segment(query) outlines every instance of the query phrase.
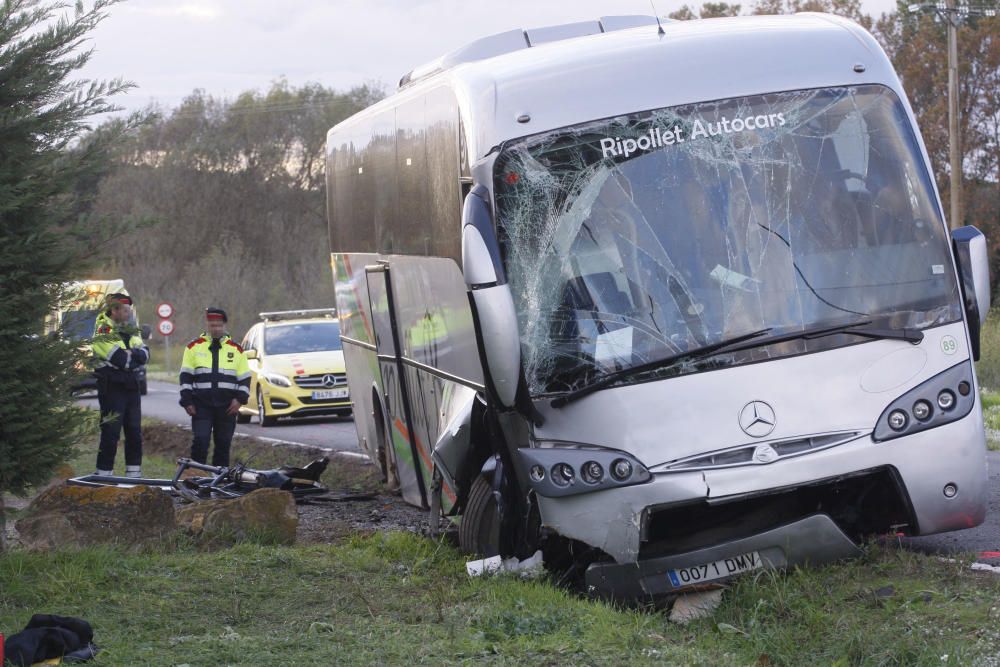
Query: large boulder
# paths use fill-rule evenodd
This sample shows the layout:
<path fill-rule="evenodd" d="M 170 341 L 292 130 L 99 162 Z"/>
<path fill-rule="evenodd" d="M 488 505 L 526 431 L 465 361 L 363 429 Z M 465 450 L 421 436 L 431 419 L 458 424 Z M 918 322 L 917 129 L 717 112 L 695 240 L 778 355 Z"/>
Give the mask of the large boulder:
<path fill-rule="evenodd" d="M 205 542 L 218 543 L 252 540 L 272 544 L 292 544 L 295 540 L 298 523 L 298 515 L 293 496 L 288 492 L 272 488 L 262 488 L 239 498 L 212 500 L 192 504 L 178 509 L 176 513 L 178 525 L 200 540 Z"/>
<path fill-rule="evenodd" d="M 48 488 L 33 500 L 25 511 L 25 516 L 15 523 L 20 543 L 31 549 L 51 549 L 66 546 L 82 546 L 107 543 L 135 544 L 164 537 L 176 529 L 173 503 L 168 494 L 154 488 L 139 486 L 130 488 L 108 487 L 90 487 L 62 485 Z"/>

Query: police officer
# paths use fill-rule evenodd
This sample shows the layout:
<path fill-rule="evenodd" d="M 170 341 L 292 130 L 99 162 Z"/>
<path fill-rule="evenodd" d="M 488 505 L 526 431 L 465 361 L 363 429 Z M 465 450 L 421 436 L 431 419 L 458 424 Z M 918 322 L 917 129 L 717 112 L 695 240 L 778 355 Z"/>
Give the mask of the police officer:
<path fill-rule="evenodd" d="M 200 463 L 206 462 L 210 440 L 214 437 L 213 466 L 228 466 L 231 443 L 240 406 L 248 402 L 250 387 L 250 372 L 244 351 L 226 332 L 227 315 L 223 309 L 209 307 L 206 311 L 206 331 L 187 345 L 184 353 L 180 375 L 180 404 L 191 417 L 193 434 L 191 458 Z"/>
<path fill-rule="evenodd" d="M 124 428 L 125 444 L 126 477 L 141 478 L 142 448 L 141 423 L 141 399 L 137 370 L 148 362 L 149 352 L 133 322 L 131 298 L 127 294 L 115 293 L 106 296 L 106 309 L 97 316 L 91 347 L 98 384 L 98 396 L 101 415 L 100 442 L 97 460 L 97 475 L 112 475 L 120 433 Z"/>

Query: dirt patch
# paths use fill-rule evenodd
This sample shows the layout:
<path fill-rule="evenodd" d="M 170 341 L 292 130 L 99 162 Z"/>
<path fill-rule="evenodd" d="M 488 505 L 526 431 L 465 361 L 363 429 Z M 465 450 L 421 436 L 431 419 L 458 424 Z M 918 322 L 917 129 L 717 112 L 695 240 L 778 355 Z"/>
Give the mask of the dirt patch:
<path fill-rule="evenodd" d="M 191 445 L 191 432 L 174 425 L 151 422 L 144 422 L 142 426 L 143 450 L 144 454 L 155 455 L 171 458 L 190 455 Z"/>
<path fill-rule="evenodd" d="M 252 437 L 237 437 L 233 442 L 231 457 L 234 463 L 241 461 L 256 469 L 276 468 L 286 464 L 300 466 L 322 456 L 330 456 L 330 462 L 320 481 L 330 490 L 329 498 L 336 498 L 350 494 L 374 494 L 371 499 L 330 502 L 316 499 L 300 505 L 297 540 L 302 543 L 331 543 L 359 534 L 396 530 L 423 533 L 427 531 L 427 513 L 404 502 L 400 497 L 386 493 L 377 467 L 357 458 L 340 455 L 322 449 L 269 443 Z M 143 426 L 144 452 L 170 459 L 189 455 L 191 433 L 180 427 L 163 423 L 147 423 Z"/>

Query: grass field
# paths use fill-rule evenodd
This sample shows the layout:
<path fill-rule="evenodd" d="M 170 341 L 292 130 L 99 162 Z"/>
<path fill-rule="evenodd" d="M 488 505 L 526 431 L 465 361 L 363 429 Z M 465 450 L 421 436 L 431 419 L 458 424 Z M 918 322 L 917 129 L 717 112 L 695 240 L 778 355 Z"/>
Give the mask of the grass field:
<path fill-rule="evenodd" d="M 92 621 L 103 652 L 94 665 L 249 665 L 476 664 L 587 665 L 658 664 L 731 665 L 938 665 L 995 664 L 1000 657 L 1000 582 L 992 575 L 975 575 L 960 564 L 873 546 L 862 560 L 826 568 L 746 577 L 726 592 L 716 616 L 683 627 L 669 623 L 661 611 L 619 608 L 584 599 L 547 581 L 524 581 L 512 578 L 469 579 L 464 572 L 464 558 L 451 546 L 409 534 L 396 533 L 353 538 L 339 544 L 303 547 L 269 547 L 246 544 L 215 552 L 200 552 L 190 545 L 172 544 L 136 553 L 106 547 L 44 555 L 16 552 L 0 557 L 0 628 L 10 634 L 37 611 L 80 616 Z"/>
<path fill-rule="evenodd" d="M 964 562 L 949 562 L 883 545 L 870 545 L 860 560 L 817 569 L 748 575 L 724 592 L 723 604 L 713 617 L 684 627 L 668 622 L 664 611 L 651 608 L 619 608 L 587 599 L 548 580 L 525 581 L 513 578 L 471 579 L 464 572 L 465 557 L 449 543 L 406 533 L 381 533 L 337 538 L 332 544 L 280 547 L 246 543 L 220 550 L 203 550 L 181 537 L 137 551 L 108 547 L 39 554 L 16 551 L 0 556 L 0 631 L 8 635 L 22 627 L 34 612 L 81 616 L 93 623 L 102 653 L 94 665 L 304 665 L 437 664 L 615 665 L 628 664 L 711 665 L 939 665 L 1000 664 L 1000 576 L 971 572 Z M 172 473 L 172 450 L 186 434 L 162 425 L 147 432 L 146 473 L 157 476 Z M 254 454 L 262 468 L 280 463 L 288 453 L 237 442 L 241 455 Z M 334 489 L 372 482 L 331 469 L 324 481 Z M 89 450 L 73 461 L 77 472 L 88 472 L 94 464 Z"/>
<path fill-rule="evenodd" d="M 107 547 L 39 554 L 16 551 L 0 555 L 0 633 L 13 634 L 34 612 L 81 616 L 93 623 L 102 652 L 94 665 L 366 665 L 370 664 L 621 665 L 631 664 L 776 666 L 781 665 L 1000 665 L 1000 576 L 970 571 L 966 560 L 949 561 L 874 543 L 861 559 L 822 568 L 748 574 L 726 590 L 715 616 L 684 626 L 669 623 L 664 612 L 653 608 L 620 608 L 587 599 L 546 579 L 527 581 L 509 577 L 470 579 L 464 572 L 465 557 L 450 544 L 403 532 L 351 536 L 331 544 L 283 547 L 247 543 L 215 551 L 201 549 L 182 538 L 137 551 Z M 1000 437 L 1000 318 L 993 317 L 984 331 L 984 357 L 976 366 L 983 386 L 983 412 L 993 435 Z M 171 474 L 173 457 L 151 447 L 143 463 L 147 476 Z M 94 452 L 86 451 L 72 463 L 78 472 L 90 472 Z M 263 453 L 256 466 L 274 465 L 284 455 Z M 350 479 L 325 480 L 333 487 L 350 484 Z"/>

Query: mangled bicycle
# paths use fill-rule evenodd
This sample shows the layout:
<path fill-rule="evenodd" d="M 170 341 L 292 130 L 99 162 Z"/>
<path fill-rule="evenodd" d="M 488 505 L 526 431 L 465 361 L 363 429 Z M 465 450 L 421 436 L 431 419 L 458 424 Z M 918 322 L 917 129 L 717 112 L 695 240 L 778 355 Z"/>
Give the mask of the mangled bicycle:
<path fill-rule="evenodd" d="M 176 471 L 172 479 L 136 478 L 91 474 L 68 479 L 67 484 L 82 486 L 113 486 L 122 487 L 147 486 L 163 490 L 191 502 L 213 499 L 240 497 L 260 488 L 276 488 L 290 492 L 298 502 L 327 494 L 329 490 L 318 481 L 330 462 L 328 456 L 314 460 L 304 467 L 284 466 L 276 469 L 264 470 L 253 469 L 242 463 L 224 467 L 207 465 L 187 458 L 178 458 Z M 204 476 L 197 473 L 209 473 Z"/>

